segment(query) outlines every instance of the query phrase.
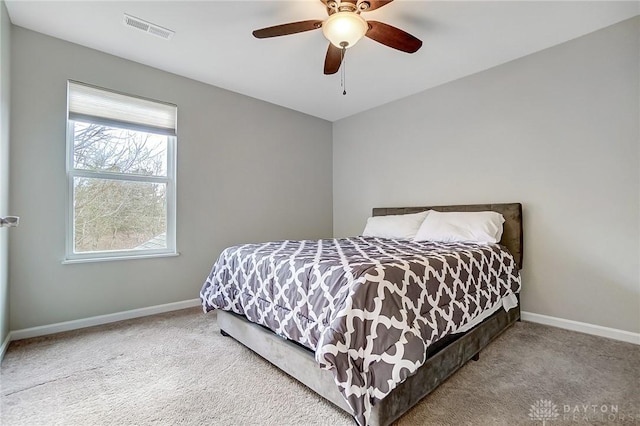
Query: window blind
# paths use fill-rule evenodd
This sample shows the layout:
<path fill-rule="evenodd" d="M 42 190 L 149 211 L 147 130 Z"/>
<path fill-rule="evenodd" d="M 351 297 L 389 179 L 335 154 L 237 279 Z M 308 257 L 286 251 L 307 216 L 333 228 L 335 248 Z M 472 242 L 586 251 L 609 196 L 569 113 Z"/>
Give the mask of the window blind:
<path fill-rule="evenodd" d="M 150 132 L 176 136 L 177 120 L 177 109 L 176 105 L 123 94 L 89 85 L 68 80 L 68 119 L 81 121 L 88 120 L 102 124 Z"/>

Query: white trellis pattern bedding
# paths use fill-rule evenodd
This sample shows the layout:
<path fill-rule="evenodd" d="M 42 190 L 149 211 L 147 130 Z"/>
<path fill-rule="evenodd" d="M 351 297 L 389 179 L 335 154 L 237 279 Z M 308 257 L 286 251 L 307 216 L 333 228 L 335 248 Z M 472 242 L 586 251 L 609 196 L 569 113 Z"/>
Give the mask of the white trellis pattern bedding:
<path fill-rule="evenodd" d="M 366 425 L 372 405 L 385 396 L 424 363 L 427 346 L 456 331 L 483 312 L 496 306 L 506 296 L 520 291 L 520 275 L 512 255 L 501 245 L 420 242 L 361 237 L 312 241 L 283 241 L 243 245 L 228 248 L 220 255 L 200 293 L 204 311 L 222 309 L 246 316 L 248 320 L 266 326 L 281 336 L 299 343 L 314 351 L 316 359 L 321 367 L 332 371 L 338 387 L 353 411 L 354 417 L 360 425 Z"/>

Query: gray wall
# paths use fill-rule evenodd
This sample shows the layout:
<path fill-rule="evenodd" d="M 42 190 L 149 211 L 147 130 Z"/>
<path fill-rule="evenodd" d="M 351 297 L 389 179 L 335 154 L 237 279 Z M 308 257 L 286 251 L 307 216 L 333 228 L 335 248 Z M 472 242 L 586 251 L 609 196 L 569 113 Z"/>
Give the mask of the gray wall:
<path fill-rule="evenodd" d="M 640 267 L 639 86 L 640 18 L 635 18 L 541 52 L 334 123 L 333 136 L 334 235 L 360 234 L 372 207 L 501 202 L 522 202 L 524 206 L 524 258 L 522 306 L 525 311 L 640 333 Z"/>
<path fill-rule="evenodd" d="M 0 218 L 10 214 L 9 207 L 9 122 L 10 98 L 10 41 L 11 25 L 4 2 L 0 0 Z M 5 340 L 9 331 L 9 299 L 8 276 L 8 240 L 10 229 L 0 229 L 0 345 Z"/>
<path fill-rule="evenodd" d="M 332 235 L 332 125 L 325 121 L 20 28 L 12 27 L 11 209 L 22 216 L 21 225 L 12 236 L 10 252 L 11 329 L 18 329 L 195 298 L 217 255 L 228 245 L 243 242 L 288 238 L 320 238 Z M 71 79 L 178 104 L 178 199 L 177 242 L 180 257 L 63 265 L 65 229 L 65 145 L 66 79 Z"/>

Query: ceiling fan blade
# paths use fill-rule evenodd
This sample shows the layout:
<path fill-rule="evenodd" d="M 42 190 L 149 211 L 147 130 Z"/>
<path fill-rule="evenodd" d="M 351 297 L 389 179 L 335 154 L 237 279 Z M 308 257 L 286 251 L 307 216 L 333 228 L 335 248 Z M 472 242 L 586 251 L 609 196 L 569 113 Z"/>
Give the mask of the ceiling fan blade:
<path fill-rule="evenodd" d="M 369 5 L 369 7 L 363 11 L 371 11 L 380 8 L 393 1 L 394 0 L 366 0 L 366 1 Z"/>
<path fill-rule="evenodd" d="M 340 68 L 342 60 L 342 50 L 329 43 L 329 45 L 325 59 L 324 68 L 324 74 L 326 75 L 335 74 Z"/>
<path fill-rule="evenodd" d="M 332 15 L 337 12 L 335 10 L 335 9 L 328 5 L 331 3 L 333 3 L 333 0 L 319 0 L 325 5 L 323 6 L 327 8 L 327 15 L 331 16 Z"/>
<path fill-rule="evenodd" d="M 392 48 L 409 53 L 415 53 L 422 45 L 422 41 L 410 34 L 400 29 L 381 22 L 368 20 L 369 29 L 365 35 L 369 38 Z"/>
<path fill-rule="evenodd" d="M 322 20 L 308 20 L 306 21 L 294 22 L 260 29 L 253 31 L 253 35 L 257 38 L 267 38 L 280 36 L 298 33 L 317 29 L 322 27 Z"/>
<path fill-rule="evenodd" d="M 332 14 L 333 10 L 329 5 L 329 4 L 331 0 L 319 0 L 323 3 L 327 10 L 327 12 L 330 16 Z"/>

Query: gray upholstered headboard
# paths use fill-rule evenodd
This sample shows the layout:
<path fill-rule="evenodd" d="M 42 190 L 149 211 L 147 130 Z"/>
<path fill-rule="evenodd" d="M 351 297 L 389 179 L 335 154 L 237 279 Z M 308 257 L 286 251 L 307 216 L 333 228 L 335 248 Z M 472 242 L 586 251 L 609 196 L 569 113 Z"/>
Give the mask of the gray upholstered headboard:
<path fill-rule="evenodd" d="M 457 211 L 461 212 L 470 211 L 494 211 L 502 214 L 505 219 L 503 234 L 500 243 L 507 248 L 514 257 L 519 269 L 522 269 L 523 251 L 522 205 L 518 203 L 508 203 L 504 204 L 488 204 L 466 205 L 441 206 L 408 207 L 386 208 L 373 208 L 373 216 L 379 216 L 415 213 L 431 209 L 444 212 L 448 212 Z"/>

